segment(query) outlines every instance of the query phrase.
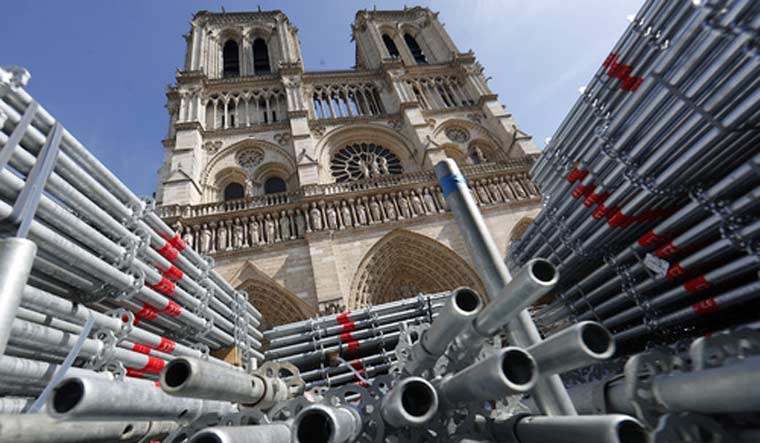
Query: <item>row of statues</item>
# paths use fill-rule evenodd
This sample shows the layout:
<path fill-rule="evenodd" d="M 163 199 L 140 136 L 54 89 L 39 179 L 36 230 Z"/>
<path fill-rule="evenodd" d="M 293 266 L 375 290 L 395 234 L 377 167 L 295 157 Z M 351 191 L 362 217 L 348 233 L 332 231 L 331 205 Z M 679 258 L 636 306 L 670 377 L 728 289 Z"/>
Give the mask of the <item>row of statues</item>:
<path fill-rule="evenodd" d="M 445 212 L 447 208 L 445 199 L 440 188 L 436 186 L 345 199 L 333 202 L 317 201 L 272 212 L 184 227 L 178 223 L 175 227 L 187 244 L 202 253 L 207 254 L 272 244 L 302 238 L 307 232 L 345 230 L 353 227 L 373 225 Z M 540 195 L 535 185 L 525 176 L 512 176 L 477 180 L 469 184 L 476 202 L 481 206 L 532 198 Z"/>

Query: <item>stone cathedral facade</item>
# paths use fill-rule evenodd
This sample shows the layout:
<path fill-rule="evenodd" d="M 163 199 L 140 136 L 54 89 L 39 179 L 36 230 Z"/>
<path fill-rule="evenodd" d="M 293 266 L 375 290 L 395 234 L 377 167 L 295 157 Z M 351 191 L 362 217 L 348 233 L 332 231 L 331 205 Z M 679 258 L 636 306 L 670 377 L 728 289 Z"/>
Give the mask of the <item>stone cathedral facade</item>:
<path fill-rule="evenodd" d="M 355 308 L 467 285 L 484 290 L 435 178 L 432 167 L 446 156 L 455 159 L 463 170 L 499 247 L 506 251 L 515 226 L 538 211 L 540 196 L 526 174 L 539 151 L 490 89 L 473 52 L 460 52 L 433 11 L 418 7 L 395 11 L 359 11 L 351 27 L 357 62 L 351 70 L 305 71 L 296 28 L 281 11 L 226 13 L 199 12 L 192 18 L 184 64 L 167 94 L 170 121 L 156 198 L 161 216 L 181 232 L 186 242 L 213 259 L 217 270 L 239 288 L 247 291 L 251 302 L 263 313 L 270 326 L 303 319 L 317 314 Z"/>

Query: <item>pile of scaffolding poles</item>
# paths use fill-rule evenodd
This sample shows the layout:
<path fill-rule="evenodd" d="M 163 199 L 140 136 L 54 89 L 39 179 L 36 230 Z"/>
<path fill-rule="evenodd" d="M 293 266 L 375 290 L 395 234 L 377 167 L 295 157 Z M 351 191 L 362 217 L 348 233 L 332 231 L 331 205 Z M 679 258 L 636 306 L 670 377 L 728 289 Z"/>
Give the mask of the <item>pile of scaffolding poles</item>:
<path fill-rule="evenodd" d="M 397 345 L 401 328 L 406 325 L 432 321 L 451 292 L 442 292 L 366 307 L 361 309 L 275 327 L 263 334 L 271 341 L 265 356 L 269 360 L 294 363 L 299 369 L 308 390 L 317 387 L 335 387 L 351 382 L 364 383 L 379 374 L 385 374 L 396 360 L 393 350 Z"/>
<path fill-rule="evenodd" d="M 0 221 L 5 235 L 0 242 L 0 395 L 0 415 L 44 411 L 46 397 L 53 396 L 51 389 L 65 377 L 100 380 L 104 391 L 115 392 L 124 383 L 145 379 L 140 388 L 150 397 L 162 392 L 155 385 L 162 368 L 177 357 L 200 359 L 216 367 L 243 373 L 242 369 L 209 355 L 210 350 L 236 347 L 242 364 L 250 371 L 265 359 L 261 352 L 261 315 L 247 300 L 247 295 L 234 289 L 212 269 L 212 260 L 200 256 L 155 214 L 150 203 L 140 200 L 94 157 L 23 89 L 29 73 L 19 68 L 0 68 Z M 166 430 L 166 426 L 150 427 L 151 421 L 180 420 L 179 413 L 208 412 L 208 403 L 180 403 L 165 394 L 160 395 L 176 404 L 174 412 L 130 418 L 147 422 L 129 422 L 133 429 Z M 216 409 L 221 414 L 235 410 L 229 402 L 222 401 Z M 121 399 L 106 397 L 119 409 Z M 28 426 L 25 421 L 16 422 L 16 426 Z"/>
<path fill-rule="evenodd" d="M 633 338 L 638 346 L 652 339 L 676 340 L 705 320 L 712 320 L 711 330 L 720 330 L 745 320 L 739 315 L 721 315 L 716 313 L 757 302 L 760 297 L 754 289 L 757 281 L 760 202 L 760 57 L 757 28 L 760 23 L 760 7 L 752 1 L 696 2 L 647 2 L 593 78 L 533 168 L 532 175 L 544 195 L 544 208 L 520 240 L 514 243 L 507 261 L 517 267 L 533 257 L 544 257 L 556 264 L 562 277 L 552 294 L 553 302 L 537 313 L 537 322 L 546 330 L 555 330 L 570 321 L 597 320 L 612 330 L 624 350 Z"/>

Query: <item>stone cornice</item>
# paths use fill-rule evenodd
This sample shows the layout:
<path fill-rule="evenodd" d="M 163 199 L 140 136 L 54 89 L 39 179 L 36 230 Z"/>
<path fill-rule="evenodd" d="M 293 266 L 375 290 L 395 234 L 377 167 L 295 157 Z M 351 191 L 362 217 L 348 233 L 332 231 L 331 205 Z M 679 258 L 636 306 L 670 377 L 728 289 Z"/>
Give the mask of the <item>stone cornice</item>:
<path fill-rule="evenodd" d="M 184 227 L 183 238 L 201 252 L 220 258 L 227 258 L 254 251 L 274 251 L 312 239 L 355 234 L 359 231 L 384 230 L 399 224 L 415 224 L 441 221 L 451 217 L 437 181 L 433 179 L 428 182 L 401 185 L 390 188 L 359 190 L 353 192 L 304 197 L 295 192 L 263 196 L 283 203 L 274 205 L 246 208 L 246 202 L 242 200 L 220 203 L 234 210 L 191 217 L 187 208 L 161 207 L 159 213 L 169 225 L 178 222 Z M 504 171 L 500 174 L 468 174 L 468 181 L 474 198 L 484 213 L 523 207 L 535 207 L 540 201 L 537 189 L 528 183 L 527 172 Z"/>
<path fill-rule="evenodd" d="M 303 186 L 298 190 L 285 193 L 252 197 L 231 202 L 222 202 L 180 207 L 179 205 L 165 206 L 161 208 L 160 213 L 162 217 L 175 219 L 179 217 L 194 223 L 206 223 L 222 218 L 227 219 L 254 214 L 291 209 L 320 200 L 342 200 L 359 197 L 370 197 L 374 195 L 389 193 L 424 187 L 438 187 L 433 171 L 421 171 L 419 172 L 392 176 L 379 180 L 368 180 L 345 183 Z M 528 171 L 535 160 L 534 155 L 520 159 L 505 162 L 463 166 L 463 171 L 470 181 L 501 177 L 510 178 L 527 178 Z"/>
<path fill-rule="evenodd" d="M 174 127 L 176 131 L 187 130 L 196 130 L 203 131 L 202 125 L 199 122 L 195 121 L 191 121 L 189 122 L 185 122 L 175 123 Z"/>
<path fill-rule="evenodd" d="M 211 137 L 218 136 L 265 132 L 280 130 L 290 130 L 290 126 L 288 120 L 280 121 L 274 123 L 258 123 L 247 127 L 243 127 L 209 130 L 204 130 L 203 135 Z"/>

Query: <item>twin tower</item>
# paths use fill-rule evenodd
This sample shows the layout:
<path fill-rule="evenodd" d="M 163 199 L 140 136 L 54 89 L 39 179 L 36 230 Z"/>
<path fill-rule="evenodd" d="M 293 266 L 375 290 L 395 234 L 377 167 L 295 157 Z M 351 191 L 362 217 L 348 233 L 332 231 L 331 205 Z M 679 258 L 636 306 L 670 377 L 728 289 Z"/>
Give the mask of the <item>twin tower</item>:
<path fill-rule="evenodd" d="M 181 230 L 186 241 L 216 260 L 218 270 L 238 281 L 261 310 L 269 293 L 273 321 L 291 321 L 315 312 L 379 302 L 377 296 L 394 299 L 479 281 L 468 265 L 469 258 L 457 243 L 455 232 L 438 233 L 451 219 L 431 169 L 441 158 L 454 158 L 466 172 L 482 206 L 493 207 L 493 217 L 505 212 L 503 244 L 522 212 L 536 208 L 538 194 L 526 174 L 536 148 L 489 88 L 473 52 L 460 52 L 433 11 L 417 7 L 398 11 L 359 11 L 351 27 L 357 62 L 351 70 L 305 71 L 297 29 L 281 11 L 218 13 L 200 11 L 192 17 L 184 63 L 167 95 L 169 127 L 156 197 L 161 216 Z M 448 251 L 427 259 L 424 252 L 378 271 L 368 261 L 371 247 L 389 234 L 412 235 L 419 242 L 431 241 Z M 440 260 L 439 269 L 459 269 L 435 278 L 415 276 L 414 267 L 428 267 Z M 404 276 L 393 274 L 405 266 Z"/>

